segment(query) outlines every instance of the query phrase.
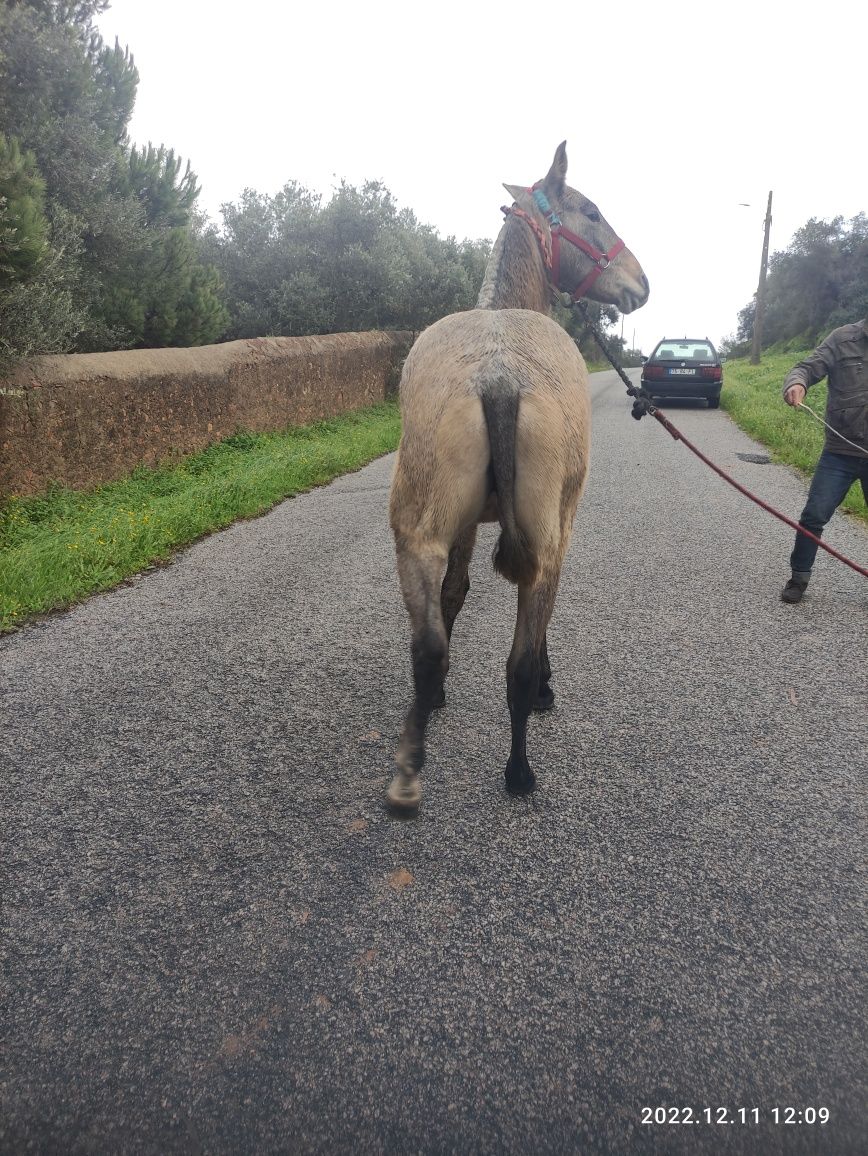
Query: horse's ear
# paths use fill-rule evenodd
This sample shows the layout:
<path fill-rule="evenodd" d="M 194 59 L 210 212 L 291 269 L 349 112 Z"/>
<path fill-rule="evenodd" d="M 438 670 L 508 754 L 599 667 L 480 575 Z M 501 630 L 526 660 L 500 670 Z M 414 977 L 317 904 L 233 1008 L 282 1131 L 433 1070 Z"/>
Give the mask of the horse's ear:
<path fill-rule="evenodd" d="M 528 190 L 525 187 L 503 183 L 503 186 L 513 199 L 515 201 L 520 200 L 523 194 L 527 194 Z"/>
<path fill-rule="evenodd" d="M 557 148 L 552 165 L 545 179 L 544 183 L 547 190 L 554 195 L 560 195 L 564 190 L 567 169 L 566 142 L 564 140 Z"/>

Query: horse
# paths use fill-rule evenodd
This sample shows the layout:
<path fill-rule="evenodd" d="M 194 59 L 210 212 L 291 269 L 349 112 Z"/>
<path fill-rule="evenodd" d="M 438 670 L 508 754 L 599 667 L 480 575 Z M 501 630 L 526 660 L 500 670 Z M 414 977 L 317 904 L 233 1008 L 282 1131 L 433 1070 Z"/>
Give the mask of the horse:
<path fill-rule="evenodd" d="M 518 796 L 533 792 L 537 781 L 527 758 L 526 733 L 530 712 L 550 709 L 554 703 L 546 636 L 575 513 L 587 476 L 590 442 L 590 406 L 585 363 L 574 342 L 550 314 L 552 300 L 561 293 L 612 304 L 626 314 L 646 303 L 650 286 L 637 260 L 588 198 L 566 184 L 566 142 L 560 143 L 547 176 L 531 187 L 503 185 L 513 199 L 488 261 L 475 308 L 443 318 L 421 333 L 405 360 L 399 388 L 402 430 L 390 492 L 390 523 L 395 543 L 399 584 L 411 624 L 414 696 L 395 755 L 397 769 L 387 791 L 387 805 L 396 815 L 415 815 L 421 803 L 420 771 L 425 757 L 425 732 L 432 710 L 444 704 L 451 633 L 470 586 L 468 572 L 479 522 L 499 521 L 501 530 L 493 558 L 494 569 L 518 587 L 517 621 L 507 668 L 507 698 L 511 722 L 511 748 L 504 772 L 507 791 Z"/>

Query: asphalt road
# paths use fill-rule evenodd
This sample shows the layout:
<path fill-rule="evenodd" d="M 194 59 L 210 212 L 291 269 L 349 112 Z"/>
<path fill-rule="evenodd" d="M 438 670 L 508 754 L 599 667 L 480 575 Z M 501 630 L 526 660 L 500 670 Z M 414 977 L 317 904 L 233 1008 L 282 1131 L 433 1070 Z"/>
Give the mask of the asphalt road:
<path fill-rule="evenodd" d="M 0 641 L 3 701 L 3 908 L 7 1009 L 0 1096 L 2 1153 L 854 1153 L 866 1151 L 864 874 L 868 583 L 824 555 L 802 606 L 779 603 L 792 534 L 728 488 L 649 419 L 635 424 L 614 374 L 595 375 L 594 459 L 549 637 L 558 708 L 532 721 L 528 748 L 541 785 L 531 802 L 505 796 L 502 773 L 509 742 L 504 680 L 516 595 L 489 567 L 494 527 L 482 533 L 467 603 L 455 631 L 447 708 L 432 724 L 421 817 L 408 823 L 388 818 L 382 800 L 410 687 L 407 637 L 386 517 L 391 458 L 195 545 L 168 567 Z M 721 413 L 683 403 L 668 413 L 719 462 L 793 515 L 801 508 L 806 483 L 787 468 L 739 461 L 737 452 L 762 452 Z M 863 564 L 868 557 L 866 528 L 839 515 L 827 535 Z M 659 1108 L 695 1123 L 642 1123 Z M 828 1124 L 803 1122 L 826 1107 Z"/>

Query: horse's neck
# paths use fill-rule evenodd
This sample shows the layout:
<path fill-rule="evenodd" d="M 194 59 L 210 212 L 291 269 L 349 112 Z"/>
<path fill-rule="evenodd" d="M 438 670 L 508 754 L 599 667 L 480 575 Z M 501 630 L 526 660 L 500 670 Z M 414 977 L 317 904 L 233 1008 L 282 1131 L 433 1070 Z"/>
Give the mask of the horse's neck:
<path fill-rule="evenodd" d="M 484 279 L 477 301 L 477 308 L 494 309 L 516 308 L 532 310 L 548 314 L 550 310 L 550 291 L 546 270 L 537 240 L 527 224 L 514 216 L 508 216 L 497 238 L 486 268 Z"/>

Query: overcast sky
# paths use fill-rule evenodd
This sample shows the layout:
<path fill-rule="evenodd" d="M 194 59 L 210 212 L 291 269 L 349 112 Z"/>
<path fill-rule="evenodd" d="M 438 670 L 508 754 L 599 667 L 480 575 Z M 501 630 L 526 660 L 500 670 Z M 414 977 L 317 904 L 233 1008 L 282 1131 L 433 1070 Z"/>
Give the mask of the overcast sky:
<path fill-rule="evenodd" d="M 141 77 L 130 134 L 134 143 L 165 143 L 190 160 L 202 187 L 200 206 L 218 221 L 220 204 L 237 199 L 245 186 L 271 195 L 292 178 L 327 197 L 342 177 L 355 184 L 375 178 L 443 236 L 494 238 L 501 225 L 502 182 L 528 184 L 545 175 L 558 142 L 567 139 L 569 183 L 593 199 L 642 264 L 652 286 L 648 305 L 625 319 L 623 336 L 648 351 L 663 334 L 720 337 L 735 331 L 737 313 L 757 288 L 767 193 L 774 190 L 772 249 L 786 247 L 794 231 L 810 217 L 852 216 L 868 207 L 868 182 L 864 166 L 866 10 L 864 2 L 833 0 L 812 7 L 761 0 L 566 3 L 525 5 L 487 0 L 281 2 L 277 0 L 115 0 L 99 21 L 103 36 L 130 45 Z"/>

